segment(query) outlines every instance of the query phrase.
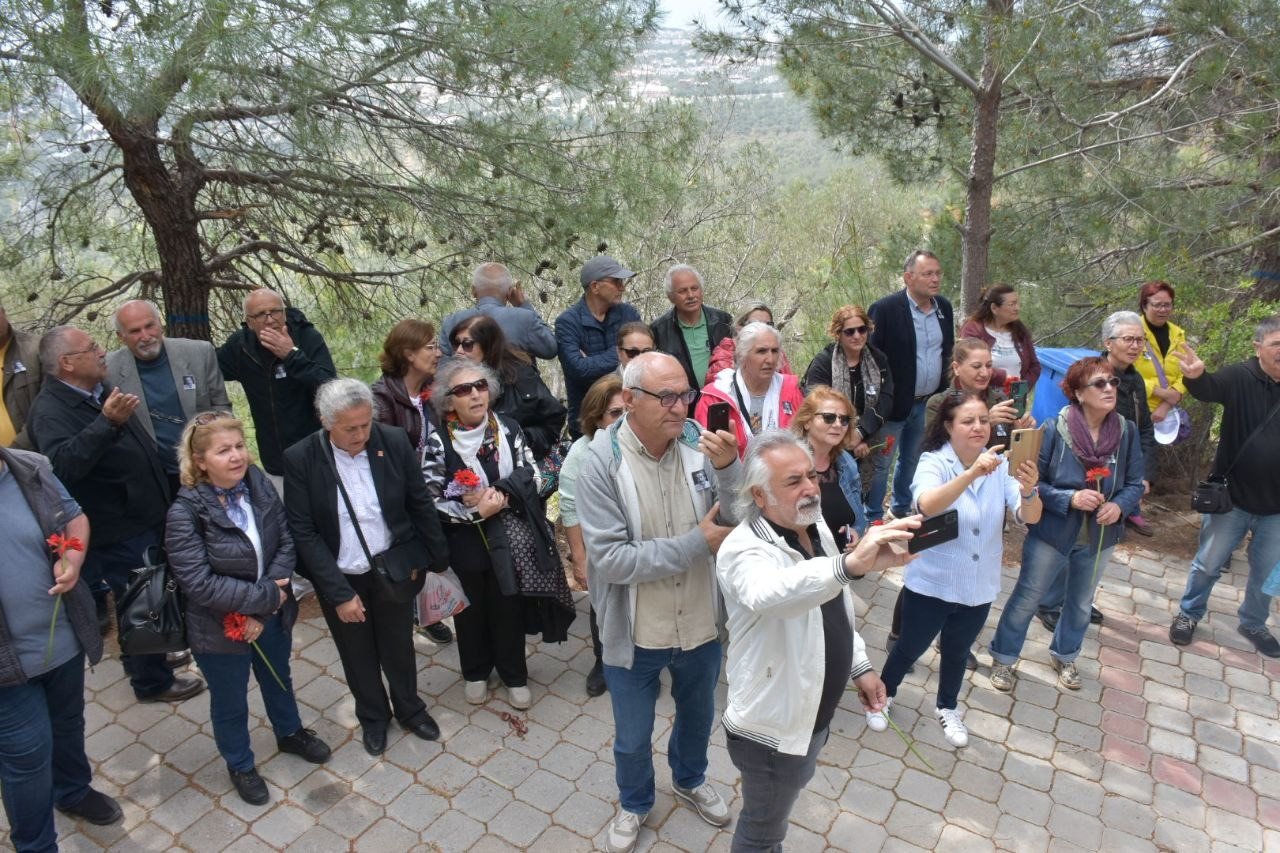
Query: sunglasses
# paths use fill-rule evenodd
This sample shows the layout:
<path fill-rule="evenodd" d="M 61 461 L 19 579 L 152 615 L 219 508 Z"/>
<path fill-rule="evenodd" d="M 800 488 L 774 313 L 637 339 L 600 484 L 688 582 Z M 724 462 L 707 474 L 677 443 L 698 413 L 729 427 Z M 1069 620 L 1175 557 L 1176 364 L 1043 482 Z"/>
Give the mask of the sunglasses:
<path fill-rule="evenodd" d="M 206 426 L 220 419 L 235 417 L 230 411 L 208 411 L 200 414 L 194 417 L 193 421 L 196 426 Z"/>
<path fill-rule="evenodd" d="M 639 356 L 639 355 L 656 351 L 656 347 L 640 348 L 625 348 L 619 347 L 619 350 L 627 355 L 629 359 L 633 359 Z"/>
<path fill-rule="evenodd" d="M 660 405 L 665 408 L 671 408 L 678 402 L 688 406 L 696 402 L 702 393 L 694 388 L 683 392 L 669 392 L 655 393 L 634 385 L 630 390 L 640 392 L 657 399 Z"/>
<path fill-rule="evenodd" d="M 869 330 L 869 326 L 865 325 L 859 325 L 859 326 L 843 328 L 841 331 L 842 336 L 851 337 L 857 335 L 863 335 L 867 334 Z"/>
<path fill-rule="evenodd" d="M 468 383 L 461 383 L 450 388 L 446 392 L 447 396 L 462 397 L 469 396 L 473 392 L 487 392 L 489 389 L 489 384 L 487 379 L 482 378 Z"/>
<path fill-rule="evenodd" d="M 838 419 L 841 426 L 848 426 L 852 419 L 850 415 L 846 414 L 840 414 L 829 412 L 820 412 L 815 414 L 815 418 L 820 419 L 827 425 L 833 425 Z"/>
<path fill-rule="evenodd" d="M 467 338 L 469 339 L 457 339 L 453 343 L 454 348 L 466 352 L 470 352 L 477 345 L 475 340 Z"/>
<path fill-rule="evenodd" d="M 605 414 L 610 418 L 616 419 L 625 414 L 625 407 L 614 407 L 606 410 Z"/>
<path fill-rule="evenodd" d="M 1099 378 L 1085 384 L 1096 390 L 1101 391 L 1109 387 L 1114 389 L 1119 387 L 1120 383 L 1120 378 L 1112 377 L 1108 379 Z"/>

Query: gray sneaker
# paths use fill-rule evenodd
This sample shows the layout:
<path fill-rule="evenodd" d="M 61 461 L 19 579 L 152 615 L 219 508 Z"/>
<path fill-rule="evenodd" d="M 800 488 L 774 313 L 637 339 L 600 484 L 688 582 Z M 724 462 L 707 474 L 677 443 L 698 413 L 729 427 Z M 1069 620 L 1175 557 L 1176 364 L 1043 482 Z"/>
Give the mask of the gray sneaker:
<path fill-rule="evenodd" d="M 1071 690 L 1077 690 L 1081 688 L 1082 680 L 1077 667 L 1074 661 L 1068 662 L 1061 661 L 1056 658 L 1051 658 L 1052 663 L 1055 670 L 1058 674 L 1058 682 L 1064 687 Z"/>
<path fill-rule="evenodd" d="M 694 807 L 702 819 L 712 826 L 721 827 L 726 825 L 730 819 L 730 814 L 727 806 L 722 798 L 707 781 L 693 789 L 685 789 L 673 784 L 673 792 L 677 798 L 682 800 Z"/>
<path fill-rule="evenodd" d="M 641 827 L 648 814 L 635 814 L 620 808 L 614 819 L 610 824 L 606 838 L 606 850 L 610 853 L 629 853 L 634 847 Z"/>
<path fill-rule="evenodd" d="M 1016 677 L 1015 673 L 1016 663 L 1011 665 L 995 663 L 992 669 L 990 679 L 993 688 L 999 692 L 1006 693 L 1012 692 L 1016 684 Z"/>

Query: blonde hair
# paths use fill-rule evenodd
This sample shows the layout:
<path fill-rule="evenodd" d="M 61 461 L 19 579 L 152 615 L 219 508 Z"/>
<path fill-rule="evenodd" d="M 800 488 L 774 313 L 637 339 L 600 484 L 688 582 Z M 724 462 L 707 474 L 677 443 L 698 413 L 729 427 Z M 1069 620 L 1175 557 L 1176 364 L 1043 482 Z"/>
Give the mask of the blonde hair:
<path fill-rule="evenodd" d="M 828 386 L 820 385 L 812 387 L 789 424 L 793 433 L 807 442 L 806 432 L 816 419 L 819 407 L 826 402 L 832 402 L 846 407 L 850 420 L 844 439 L 830 450 L 829 460 L 833 463 L 841 452 L 852 449 L 858 442 L 855 431 L 859 416 L 855 406 L 846 395 Z"/>
<path fill-rule="evenodd" d="M 178 448 L 180 479 L 181 485 L 193 487 L 203 482 L 208 482 L 208 476 L 196 463 L 196 457 L 201 456 L 208 450 L 214 433 L 226 431 L 236 431 L 244 438 L 244 427 L 242 421 L 230 412 L 220 411 L 213 411 L 199 414 L 192 418 L 184 428 Z"/>

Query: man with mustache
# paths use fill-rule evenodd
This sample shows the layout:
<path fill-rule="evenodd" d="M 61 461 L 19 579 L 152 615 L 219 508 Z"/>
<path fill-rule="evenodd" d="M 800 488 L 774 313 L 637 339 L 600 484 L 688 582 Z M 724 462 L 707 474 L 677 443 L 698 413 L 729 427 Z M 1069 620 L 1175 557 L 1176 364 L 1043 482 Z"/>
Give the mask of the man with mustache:
<path fill-rule="evenodd" d="M 729 756 L 742 775 L 742 802 L 732 849 L 781 850 L 792 806 L 813 774 L 838 703 L 851 677 L 866 710 L 879 712 L 886 704 L 886 689 L 866 656 L 863 641 L 856 631 L 852 596 L 846 585 L 855 577 L 903 565 L 910 559 L 903 546 L 919 523 L 919 515 L 872 527 L 851 550 L 841 553 L 822 518 L 820 489 L 812 455 L 799 437 L 788 431 L 772 429 L 752 439 L 745 457 L 737 507 L 741 522 L 723 542 L 717 556 L 717 573 L 728 617 L 728 697 L 724 718 Z"/>

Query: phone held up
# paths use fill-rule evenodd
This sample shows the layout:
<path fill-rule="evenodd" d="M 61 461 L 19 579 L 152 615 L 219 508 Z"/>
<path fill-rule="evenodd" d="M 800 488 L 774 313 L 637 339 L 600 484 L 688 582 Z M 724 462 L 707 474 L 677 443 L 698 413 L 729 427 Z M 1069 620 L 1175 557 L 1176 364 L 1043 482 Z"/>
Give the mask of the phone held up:
<path fill-rule="evenodd" d="M 719 402 L 709 405 L 707 411 L 707 429 L 712 432 L 725 431 L 730 431 L 730 420 L 731 404 L 724 402 Z"/>

